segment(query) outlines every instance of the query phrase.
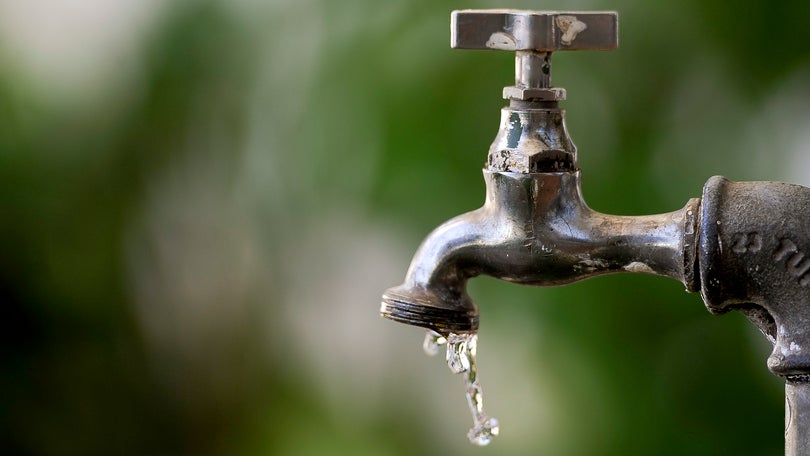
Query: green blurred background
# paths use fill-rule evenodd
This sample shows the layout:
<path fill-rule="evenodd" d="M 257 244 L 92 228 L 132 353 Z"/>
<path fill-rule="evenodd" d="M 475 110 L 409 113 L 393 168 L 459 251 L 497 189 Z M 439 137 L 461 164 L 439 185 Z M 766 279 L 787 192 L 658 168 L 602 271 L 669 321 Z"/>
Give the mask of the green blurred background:
<path fill-rule="evenodd" d="M 410 455 L 414 454 L 683 455 L 782 454 L 783 422 L 782 384 L 765 369 L 769 345 L 741 315 L 710 317 L 698 296 L 663 278 L 615 275 L 555 289 L 528 289 L 481 277 L 470 284 L 481 311 L 479 366 L 488 412 L 500 420 L 502 433 L 488 448 L 473 448 L 464 437 L 470 424 L 461 380 L 421 350 L 422 331 L 377 317 L 381 290 L 400 283 L 417 243 L 441 221 L 481 205 L 484 190 L 480 169 L 498 126 L 501 87 L 512 83 L 513 61 L 509 53 L 449 50 L 449 11 L 461 8 L 619 10 L 621 27 L 620 50 L 607 53 L 561 53 L 555 56 L 555 84 L 568 88 L 568 125 L 579 150 L 586 200 L 598 211 L 621 214 L 659 213 L 680 208 L 715 173 L 737 180 L 783 180 L 810 186 L 810 6 L 807 0 L 551 1 L 191 0 L 0 0 L 0 453 L 12 455 Z"/>

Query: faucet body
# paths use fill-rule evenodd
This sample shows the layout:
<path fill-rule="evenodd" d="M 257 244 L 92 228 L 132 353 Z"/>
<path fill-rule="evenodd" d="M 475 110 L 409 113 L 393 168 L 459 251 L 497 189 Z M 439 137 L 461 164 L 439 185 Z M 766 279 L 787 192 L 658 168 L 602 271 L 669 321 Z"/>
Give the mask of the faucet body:
<path fill-rule="evenodd" d="M 565 129 L 564 111 L 557 108 L 505 108 L 500 130 L 490 150 L 488 166 L 484 171 L 486 198 L 483 207 L 454 218 L 441 225 L 428 236 L 415 254 L 403 285 L 387 290 L 383 297 L 382 314 L 390 319 L 428 328 L 441 333 L 476 331 L 478 326 L 478 311 L 466 291 L 467 279 L 483 274 L 518 284 L 537 286 L 557 286 L 608 273 L 629 272 L 654 274 L 672 278 L 690 286 L 694 284 L 698 199 L 690 200 L 683 208 L 673 212 L 646 216 L 622 216 L 603 214 L 589 208 L 581 195 L 581 172 L 576 168 L 576 150 Z M 566 171 L 520 172 L 499 169 L 537 170 L 544 167 Z"/>

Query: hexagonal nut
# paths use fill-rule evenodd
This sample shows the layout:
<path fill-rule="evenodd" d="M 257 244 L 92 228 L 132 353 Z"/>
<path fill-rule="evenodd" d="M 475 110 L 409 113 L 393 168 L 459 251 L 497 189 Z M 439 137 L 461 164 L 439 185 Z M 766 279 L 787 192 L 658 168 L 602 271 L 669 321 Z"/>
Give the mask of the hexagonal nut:
<path fill-rule="evenodd" d="M 527 100 L 546 101 L 562 101 L 566 99 L 566 90 L 563 88 L 523 88 L 511 86 L 503 88 L 503 98 L 505 99 L 527 101 Z"/>

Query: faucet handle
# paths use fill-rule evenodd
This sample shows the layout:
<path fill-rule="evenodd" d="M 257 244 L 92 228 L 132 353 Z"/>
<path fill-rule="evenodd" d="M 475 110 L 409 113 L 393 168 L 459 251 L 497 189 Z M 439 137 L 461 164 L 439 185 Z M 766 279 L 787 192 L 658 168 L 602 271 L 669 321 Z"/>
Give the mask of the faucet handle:
<path fill-rule="evenodd" d="M 481 49 L 508 50 L 516 52 L 515 86 L 504 88 L 504 99 L 556 101 L 565 99 L 565 89 L 551 89 L 551 53 L 560 50 L 611 50 L 618 47 L 618 14 L 614 12 L 562 12 L 495 9 L 491 10 L 456 10 L 451 13 L 451 49 Z"/>
<path fill-rule="evenodd" d="M 451 13 L 451 47 L 461 49 L 490 49 L 520 51 L 552 52 L 560 50 L 612 50 L 618 47 L 618 14 L 614 12 L 563 12 L 494 9 L 490 10 L 456 10 Z"/>

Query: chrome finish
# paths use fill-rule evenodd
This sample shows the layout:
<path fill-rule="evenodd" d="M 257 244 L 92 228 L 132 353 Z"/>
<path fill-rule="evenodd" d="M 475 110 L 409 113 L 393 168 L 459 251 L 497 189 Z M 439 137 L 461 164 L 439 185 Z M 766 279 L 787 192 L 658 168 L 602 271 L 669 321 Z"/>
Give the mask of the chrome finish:
<path fill-rule="evenodd" d="M 590 209 L 581 196 L 579 172 L 521 174 L 484 170 L 487 192 L 484 207 L 450 220 L 429 235 L 415 254 L 403 285 L 386 290 L 380 310 L 382 315 L 393 320 L 428 328 L 441 333 L 475 331 L 478 323 L 477 309 L 466 292 L 467 279 L 483 274 L 518 284 L 538 286 L 561 285 L 608 273 L 629 272 L 662 275 L 688 284 L 694 259 L 696 217 L 698 200 L 692 200 L 682 209 L 669 213 L 647 216 L 619 216 L 603 214 Z"/>

